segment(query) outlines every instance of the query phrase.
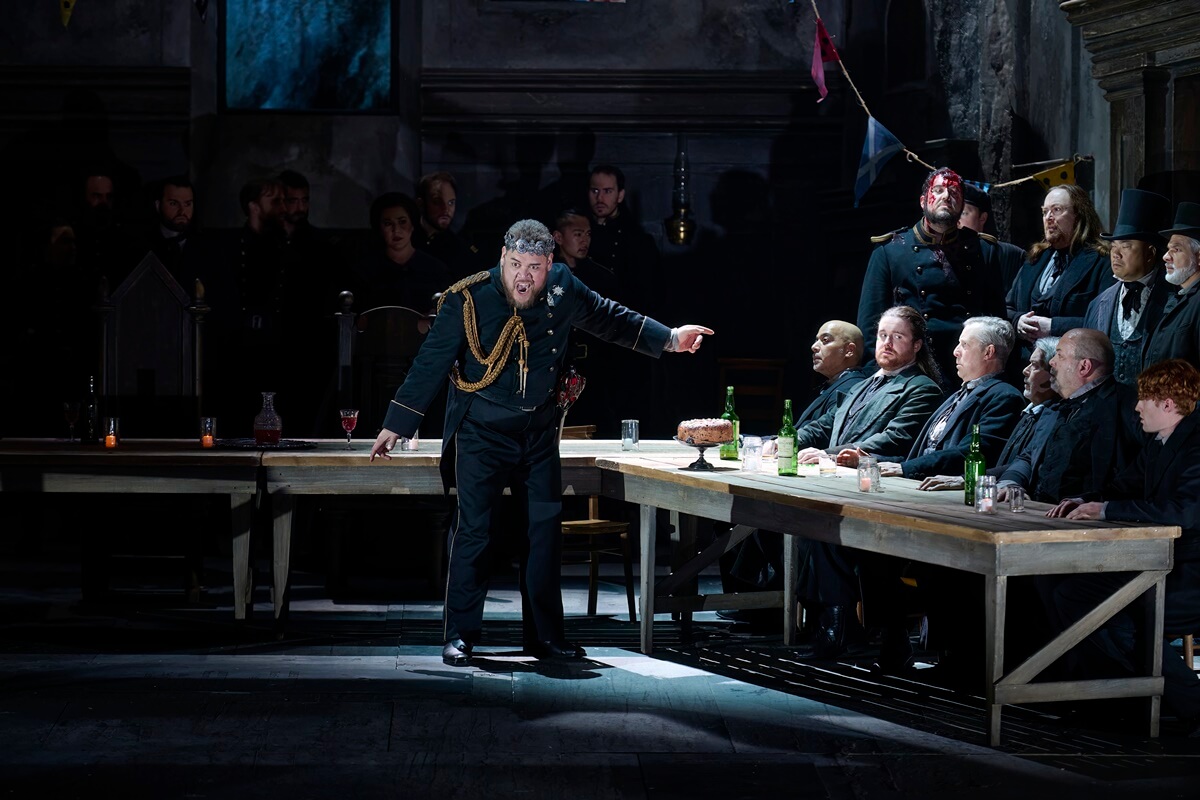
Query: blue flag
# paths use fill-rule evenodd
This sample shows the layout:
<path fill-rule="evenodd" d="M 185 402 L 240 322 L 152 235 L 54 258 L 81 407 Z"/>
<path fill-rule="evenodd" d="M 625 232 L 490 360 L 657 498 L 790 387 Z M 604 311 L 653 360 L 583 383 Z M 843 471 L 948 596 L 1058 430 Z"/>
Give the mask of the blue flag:
<path fill-rule="evenodd" d="M 863 147 L 862 156 L 855 184 L 855 204 L 857 208 L 862 197 L 875 180 L 883 166 L 892 156 L 904 149 L 902 143 L 873 117 L 869 117 L 868 127 Z"/>

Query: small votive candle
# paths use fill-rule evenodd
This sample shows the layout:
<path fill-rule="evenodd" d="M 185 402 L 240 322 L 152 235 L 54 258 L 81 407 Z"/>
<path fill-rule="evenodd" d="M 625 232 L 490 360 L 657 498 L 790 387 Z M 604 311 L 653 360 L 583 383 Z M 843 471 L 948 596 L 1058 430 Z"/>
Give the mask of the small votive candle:
<path fill-rule="evenodd" d="M 211 417 L 201 417 L 201 430 L 200 443 L 203 448 L 213 448 L 215 444 L 215 418 Z"/>
<path fill-rule="evenodd" d="M 119 442 L 119 420 L 115 417 L 106 417 L 104 427 L 105 433 L 104 444 L 107 449 L 113 449 L 117 447 Z"/>

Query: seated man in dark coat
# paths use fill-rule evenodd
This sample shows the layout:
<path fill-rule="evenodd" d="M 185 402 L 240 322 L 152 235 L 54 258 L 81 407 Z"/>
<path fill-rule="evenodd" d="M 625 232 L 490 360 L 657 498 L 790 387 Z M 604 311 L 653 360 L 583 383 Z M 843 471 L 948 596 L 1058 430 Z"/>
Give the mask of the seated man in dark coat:
<path fill-rule="evenodd" d="M 1000 501 L 1006 500 L 1008 486 L 1020 485 L 1033 500 L 1056 503 L 1063 498 L 1091 491 L 1101 491 L 1113 477 L 1131 461 L 1141 443 L 1127 429 L 1127 413 L 1121 406 L 1126 394 L 1111 376 L 1114 355 L 1111 343 L 1102 332 L 1079 327 L 1062 335 L 1051 365 L 1052 385 L 1064 399 L 1055 407 L 1043 413 L 1044 419 L 1031 443 L 1002 474 L 998 483 Z"/>
<path fill-rule="evenodd" d="M 1200 372 L 1186 361 L 1174 359 L 1149 366 L 1138 378 L 1138 411 L 1144 431 L 1152 437 L 1134 462 L 1101 492 L 1089 492 L 1065 499 L 1046 515 L 1074 519 L 1098 519 L 1180 526 L 1183 535 L 1174 544 L 1175 565 L 1166 580 L 1164 631 L 1166 640 L 1200 630 L 1200 419 L 1195 409 L 1200 396 Z M 1135 642 L 1146 635 L 1134 610 L 1126 607 L 1080 645 L 1088 650 L 1086 660 L 1081 652 L 1072 667 L 1090 677 L 1138 674 Z M 1134 577 L 1131 573 L 1117 573 L 1067 575 L 1054 581 L 1047 612 L 1058 631 L 1064 630 Z M 1164 702 L 1185 724 L 1185 732 L 1200 736 L 1200 678 L 1165 641 L 1163 648 Z"/>
<path fill-rule="evenodd" d="M 903 460 L 881 454 L 881 474 L 918 479 L 940 472 L 962 472 L 975 425 L 979 426 L 981 449 L 989 464 L 999 454 L 1017 421 L 1020 410 L 1025 404 L 1022 393 L 1002 380 L 1002 373 L 1015 338 L 1011 324 L 997 317 L 978 317 L 967 320 L 955 351 L 958 376 L 962 379 L 962 386 L 935 411 Z"/>
<path fill-rule="evenodd" d="M 864 351 L 862 331 L 850 322 L 831 320 L 821 326 L 811 347 L 813 372 L 827 379 L 816 396 L 795 420 L 795 425 L 799 427 L 837 409 L 850 390 L 863 381 L 865 376 L 860 366 Z M 723 588 L 727 592 L 774 590 L 782 587 L 784 536 L 774 531 L 758 530 L 721 559 Z M 782 608 L 721 612 L 717 615 L 724 619 L 761 625 L 769 629 L 778 630 L 782 615 Z"/>
<path fill-rule="evenodd" d="M 898 305 L 887 310 L 878 320 L 875 357 L 880 369 L 869 379 L 854 386 L 840 406 L 798 430 L 798 461 L 814 464 L 823 453 L 836 454 L 839 464 L 854 466 L 861 452 L 907 452 L 929 418 L 941 402 L 937 367 L 926 345 L 925 317 L 908 305 Z M 806 609 L 820 610 L 812 649 L 800 656 L 833 657 L 843 652 L 856 625 L 854 608 L 860 599 L 857 574 L 860 553 L 850 548 L 815 541 L 807 549 L 800 573 L 800 599 Z"/>

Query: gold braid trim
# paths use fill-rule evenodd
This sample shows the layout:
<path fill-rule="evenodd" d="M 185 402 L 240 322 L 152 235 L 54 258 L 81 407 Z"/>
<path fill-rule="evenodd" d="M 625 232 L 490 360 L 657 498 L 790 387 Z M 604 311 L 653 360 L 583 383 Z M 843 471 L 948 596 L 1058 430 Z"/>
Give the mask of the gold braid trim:
<path fill-rule="evenodd" d="M 481 272 L 458 281 L 439 298 L 438 307 L 439 313 L 443 301 L 450 292 L 463 292 L 463 321 L 469 347 L 473 356 L 487 368 L 480 381 L 470 382 L 463 380 L 457 364 L 451 368 L 450 379 L 460 391 L 475 392 L 494 383 L 502 372 L 510 356 L 514 343 L 519 342 L 520 391 L 524 397 L 528 370 L 528 358 L 529 342 L 525 332 L 523 321 L 514 307 L 513 314 L 505 324 L 491 353 L 485 354 L 480 341 L 477 326 L 477 321 L 472 294 L 465 288 L 490 278 L 489 272 Z"/>

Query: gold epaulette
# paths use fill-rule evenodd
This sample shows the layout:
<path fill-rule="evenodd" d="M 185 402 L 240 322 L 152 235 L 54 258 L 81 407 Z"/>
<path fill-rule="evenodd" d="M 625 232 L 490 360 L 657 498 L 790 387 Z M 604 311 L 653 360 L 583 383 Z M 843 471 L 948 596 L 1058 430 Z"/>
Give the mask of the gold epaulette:
<path fill-rule="evenodd" d="M 898 229 L 898 230 L 875 236 L 870 237 L 871 242 L 875 244 L 882 244 L 891 241 L 895 234 L 904 229 Z"/>
<path fill-rule="evenodd" d="M 995 236 L 985 233 L 979 232 L 981 233 L 977 233 L 977 237 L 992 244 L 997 244 L 999 240 Z"/>
<path fill-rule="evenodd" d="M 470 286 L 488 279 L 491 273 L 487 271 L 482 271 L 462 279 L 452 285 L 442 293 L 438 300 L 437 307 L 437 311 L 440 311 L 442 305 L 447 295 L 454 292 L 460 292 Z"/>

